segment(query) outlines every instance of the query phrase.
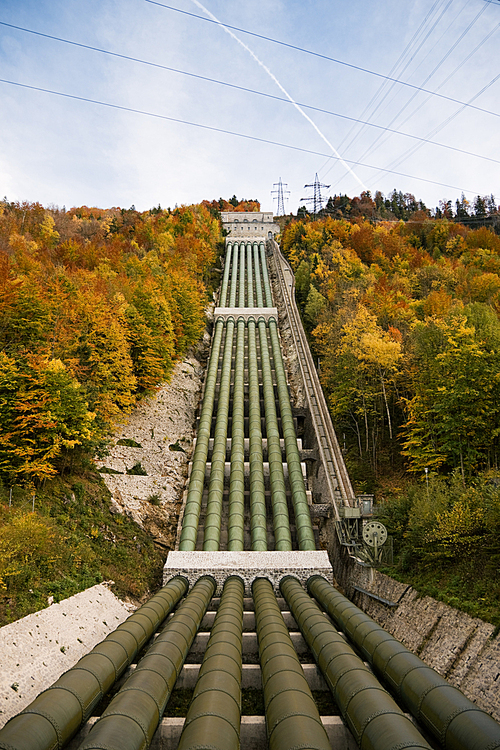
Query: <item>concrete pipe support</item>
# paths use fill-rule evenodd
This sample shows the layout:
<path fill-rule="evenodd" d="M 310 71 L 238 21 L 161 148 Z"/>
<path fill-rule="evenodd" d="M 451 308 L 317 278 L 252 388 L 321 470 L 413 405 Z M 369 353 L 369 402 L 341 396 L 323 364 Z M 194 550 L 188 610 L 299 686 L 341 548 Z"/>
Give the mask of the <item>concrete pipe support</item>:
<path fill-rule="evenodd" d="M 270 476 L 273 521 L 276 550 L 292 550 L 292 544 L 282 459 L 282 455 L 276 410 L 274 388 L 272 378 L 266 326 L 264 319 L 260 318 L 258 324 L 260 344 L 262 373 L 267 438 L 268 456 Z"/>
<path fill-rule="evenodd" d="M 254 318 L 250 318 L 248 322 L 248 358 L 249 380 L 249 454 L 250 476 L 250 492 L 251 536 L 252 550 L 259 551 L 267 551 L 267 521 L 263 464 L 260 393 L 258 373 L 258 364 L 256 340 L 256 326 Z"/>
<path fill-rule="evenodd" d="M 245 440 L 244 419 L 244 368 L 245 346 L 245 319 L 239 318 L 237 325 L 237 335 L 233 400 L 230 479 L 228 530 L 228 550 L 235 550 L 242 551 L 244 547 L 244 491 L 245 487 L 244 466 L 244 444 Z"/>
<path fill-rule="evenodd" d="M 151 646 L 123 687 L 113 699 L 78 750 L 143 750 L 148 747 L 161 719 L 171 693 L 216 587 L 214 579 L 208 575 L 199 579 L 176 613 Z"/>
<path fill-rule="evenodd" d="M 494 750 L 500 747 L 500 725 L 490 716 L 466 698 L 459 690 L 448 683 L 436 672 L 394 638 L 320 576 L 312 576 L 308 581 L 308 589 L 348 638 L 353 642 L 370 664 L 375 672 L 411 714 L 437 738 L 441 745 L 449 750 Z"/>
<path fill-rule="evenodd" d="M 177 750 L 193 750 L 201 748 L 210 748 L 214 750 L 239 750 L 241 707 L 242 637 L 244 584 L 240 578 L 233 576 L 226 580 L 220 603 L 200 670 Z"/>
<path fill-rule="evenodd" d="M 187 579 L 179 576 L 174 578 L 157 594 L 132 615 L 88 654 L 78 661 L 76 665 L 61 676 L 52 686 L 42 693 L 22 712 L 10 720 L 0 732 L 0 750 L 53 750 L 62 748 L 88 718 L 95 707 L 125 670 L 188 589 Z"/>
<path fill-rule="evenodd" d="M 232 361 L 232 352 L 234 332 L 234 318 L 229 318 L 225 325 L 226 332 L 216 421 L 211 466 L 208 496 L 204 528 L 204 534 L 203 551 L 219 551 L 222 512 L 222 506 L 224 486 L 224 476 L 227 442 L 227 433 L 229 413 L 230 392 Z"/>
<path fill-rule="evenodd" d="M 201 413 L 198 429 L 196 446 L 194 451 L 187 497 L 182 524 L 182 528 L 179 546 L 180 551 L 195 551 L 205 478 L 205 474 L 214 404 L 220 350 L 224 326 L 224 321 L 220 318 L 216 323 L 215 332 L 212 343 L 211 352 L 205 384 L 205 388 Z"/>
<path fill-rule="evenodd" d="M 332 625 L 328 619 L 304 590 L 297 579 L 287 576 L 280 582 L 280 588 L 301 631 L 331 691 L 332 695 L 357 743 L 362 750 L 398 750 L 403 747 L 421 750 L 430 748 L 411 721 L 399 708 L 393 699 L 382 687 L 375 677 Z"/>
<path fill-rule="evenodd" d="M 320 718 L 319 713 L 306 680 L 304 673 L 286 627 L 270 582 L 266 579 L 257 579 L 253 584 L 252 589 L 255 607 L 256 628 L 258 639 L 266 717 L 267 736 L 270 750 L 293 750 L 297 748 L 304 748 L 308 750 L 331 750 L 327 735 Z"/>
<path fill-rule="evenodd" d="M 276 321 L 272 317 L 269 322 L 269 329 L 276 375 L 283 434 L 287 460 L 297 534 L 299 550 L 315 550 L 316 546 L 302 472 L 292 411 L 290 401 L 286 376 L 282 356 Z"/>

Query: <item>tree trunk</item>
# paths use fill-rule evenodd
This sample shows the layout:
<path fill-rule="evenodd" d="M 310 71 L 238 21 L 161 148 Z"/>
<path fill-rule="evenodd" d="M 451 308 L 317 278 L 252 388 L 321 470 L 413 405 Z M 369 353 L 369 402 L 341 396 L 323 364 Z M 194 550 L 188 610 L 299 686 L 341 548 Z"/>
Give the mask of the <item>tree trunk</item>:
<path fill-rule="evenodd" d="M 393 439 L 392 428 L 392 424 L 391 420 L 390 411 L 388 405 L 386 393 L 385 384 L 381 368 L 379 368 L 379 372 L 381 381 L 384 400 L 387 416 L 388 421 L 389 435 L 391 440 Z"/>
<path fill-rule="evenodd" d="M 363 393 L 363 408 L 365 425 L 366 447 L 366 452 L 370 451 L 369 450 L 369 431 L 367 414 L 366 407 L 365 399 Z"/>

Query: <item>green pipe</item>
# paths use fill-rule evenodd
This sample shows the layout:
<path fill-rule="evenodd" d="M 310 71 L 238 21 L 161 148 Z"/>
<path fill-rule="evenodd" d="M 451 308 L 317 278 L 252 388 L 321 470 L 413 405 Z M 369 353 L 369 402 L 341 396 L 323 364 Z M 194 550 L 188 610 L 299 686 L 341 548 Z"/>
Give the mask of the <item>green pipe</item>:
<path fill-rule="evenodd" d="M 141 750 L 148 747 L 159 724 L 171 693 L 216 587 L 214 579 L 208 575 L 199 579 L 176 613 L 154 642 L 127 681 L 111 702 L 78 750 Z"/>
<path fill-rule="evenodd" d="M 228 550 L 237 550 L 242 551 L 244 547 L 244 462 L 245 458 L 244 443 L 245 438 L 244 421 L 244 367 L 245 345 L 245 322 L 243 318 L 239 318 L 237 325 L 237 335 L 232 420 L 231 458 L 228 529 Z"/>
<path fill-rule="evenodd" d="M 257 243 L 254 243 L 253 248 L 254 263 L 255 281 L 255 290 L 257 302 L 257 307 L 264 307 L 264 303 L 263 299 L 261 277 L 260 263 Z"/>
<path fill-rule="evenodd" d="M 256 341 L 256 326 L 254 318 L 250 318 L 248 322 L 248 358 L 249 380 L 249 450 L 251 531 L 252 551 L 267 551 L 267 519 L 263 463 L 260 393 L 258 373 L 258 363 Z"/>
<path fill-rule="evenodd" d="M 283 619 L 270 581 L 261 578 L 254 581 L 252 588 L 254 603 L 266 716 L 266 722 L 269 750 L 294 750 L 300 748 L 311 750 L 331 750 L 328 738 L 320 718 L 318 711 Z"/>
<path fill-rule="evenodd" d="M 200 419 L 198 428 L 196 445 L 193 456 L 192 467 L 188 489 L 188 494 L 184 511 L 179 547 L 179 551 L 195 551 L 200 513 L 205 481 L 205 474 L 211 428 L 221 342 L 224 328 L 224 321 L 220 319 L 216 322 L 215 333 L 213 338 Z"/>
<path fill-rule="evenodd" d="M 229 413 L 230 389 L 233 341 L 234 331 L 234 318 L 229 318 L 226 323 L 226 334 L 223 357 L 222 370 L 214 437 L 206 514 L 205 518 L 203 551 L 215 551 L 219 550 L 222 511 L 222 504 L 224 488 L 224 476 L 227 442 L 227 433 Z"/>
<path fill-rule="evenodd" d="M 278 392 L 283 434 L 285 446 L 295 519 L 299 550 L 315 550 L 316 546 L 301 466 L 293 417 L 290 401 L 286 376 L 284 368 L 276 321 L 272 317 L 268 324 L 270 334 Z"/>
<path fill-rule="evenodd" d="M 426 749 L 430 748 L 411 721 L 399 708 L 393 699 L 381 686 L 375 677 L 332 625 L 316 604 L 306 593 L 297 579 L 287 576 L 280 581 L 280 589 L 331 691 L 333 698 L 361 750 L 398 750 L 402 748 Z"/>
<path fill-rule="evenodd" d="M 313 576 L 308 581 L 307 585 L 310 592 L 345 634 L 356 646 L 388 688 L 414 717 L 433 734 L 444 747 L 450 750 L 493 750 L 500 747 L 500 725 L 490 716 L 466 698 L 460 691 L 449 684 L 436 672 L 394 638 L 320 576 Z"/>
<path fill-rule="evenodd" d="M 238 303 L 238 307 L 245 307 L 245 267 L 246 263 L 245 256 L 245 245 L 243 242 L 240 247 L 239 274 L 239 282 Z"/>
<path fill-rule="evenodd" d="M 258 323 L 261 357 L 264 402 L 265 410 L 268 456 L 270 476 L 271 492 L 275 545 L 275 550 L 292 550 L 292 544 L 283 468 L 279 429 L 277 420 L 274 388 L 272 379 L 266 325 L 264 319 L 260 318 Z"/>
<path fill-rule="evenodd" d="M 233 576 L 226 579 L 220 603 L 200 670 L 177 750 L 192 750 L 196 748 L 210 748 L 214 750 L 239 750 L 241 707 L 242 642 L 244 584 L 240 578 Z"/>
<path fill-rule="evenodd" d="M 103 641 L 65 673 L 50 687 L 39 695 L 30 705 L 6 724 L 0 731 L 0 749 L 5 750 L 60 750 L 72 737 L 89 717 L 96 706 L 169 614 L 187 590 L 188 584 L 185 578 L 179 576 L 174 578 L 157 594 L 133 614 Z"/>
<path fill-rule="evenodd" d="M 226 306 L 229 277 L 231 265 L 230 259 L 231 257 L 232 244 L 228 241 L 226 248 L 226 253 L 224 263 L 224 271 L 220 294 L 219 299 L 219 306 L 222 307 Z"/>
<path fill-rule="evenodd" d="M 234 308 L 236 305 L 237 279 L 238 271 L 238 254 L 239 248 L 238 243 L 235 243 L 233 247 L 233 257 L 231 265 L 231 275 L 230 286 L 229 303 L 229 307 Z"/>
<path fill-rule="evenodd" d="M 255 304 L 254 299 L 253 278 L 252 255 L 252 244 L 247 244 L 247 291 L 248 307 L 253 308 Z"/>
<path fill-rule="evenodd" d="M 268 272 L 266 259 L 265 254 L 265 246 L 262 241 L 259 246 L 261 263 L 262 270 L 263 282 L 267 307 L 273 307 L 273 300 L 269 277 Z"/>

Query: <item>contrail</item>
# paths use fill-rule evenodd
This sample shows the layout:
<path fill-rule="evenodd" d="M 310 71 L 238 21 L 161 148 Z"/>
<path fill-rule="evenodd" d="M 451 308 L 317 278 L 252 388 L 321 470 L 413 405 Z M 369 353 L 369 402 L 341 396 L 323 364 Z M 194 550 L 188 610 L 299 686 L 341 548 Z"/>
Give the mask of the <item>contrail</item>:
<path fill-rule="evenodd" d="M 257 63 L 269 76 L 296 109 L 310 124 L 339 160 L 346 170 L 349 172 L 365 191 L 368 189 L 362 181 L 351 168 L 343 159 L 339 153 L 317 126 L 314 122 L 302 109 L 285 89 L 273 73 L 256 55 L 249 47 L 228 28 L 220 22 L 218 18 L 214 15 L 198 0 L 192 0 L 195 5 L 202 10 L 216 23 L 239 44 L 246 50 Z"/>

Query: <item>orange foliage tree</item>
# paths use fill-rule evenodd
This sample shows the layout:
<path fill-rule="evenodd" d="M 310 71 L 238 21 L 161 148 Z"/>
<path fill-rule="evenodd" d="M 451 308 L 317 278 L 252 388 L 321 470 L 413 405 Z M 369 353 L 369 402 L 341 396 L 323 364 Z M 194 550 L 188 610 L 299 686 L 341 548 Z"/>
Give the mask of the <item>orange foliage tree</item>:
<path fill-rule="evenodd" d="M 184 206 L 172 210 L 99 209 L 84 206 L 67 210 L 45 209 L 39 204 L 10 202 L 0 202 L 0 345 L 3 352 L 0 361 L 0 477 L 10 483 L 24 480 L 41 481 L 67 466 L 78 452 L 95 450 L 119 416 L 131 409 L 139 397 L 169 378 L 174 362 L 198 339 L 205 325 L 204 309 L 208 301 L 207 280 L 220 250 L 222 238 L 220 223 L 208 205 Z"/>

